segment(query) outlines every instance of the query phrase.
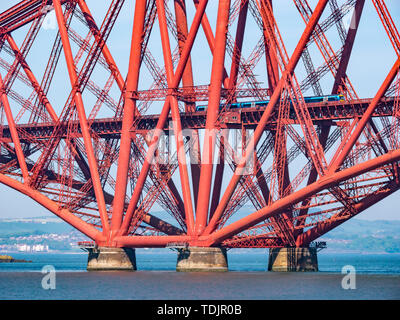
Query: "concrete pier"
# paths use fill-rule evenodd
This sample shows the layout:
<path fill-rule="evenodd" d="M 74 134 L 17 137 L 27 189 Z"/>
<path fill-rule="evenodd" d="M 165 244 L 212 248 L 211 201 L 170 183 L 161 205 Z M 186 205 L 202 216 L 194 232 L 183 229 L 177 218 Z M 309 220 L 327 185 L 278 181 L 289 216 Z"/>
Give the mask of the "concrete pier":
<path fill-rule="evenodd" d="M 136 271 L 136 261 L 135 250 L 131 248 L 124 248 L 102 247 L 95 247 L 91 248 L 87 248 L 88 254 L 88 258 L 87 271 Z"/>
<path fill-rule="evenodd" d="M 225 248 L 211 247 L 190 247 L 182 249 L 178 249 L 178 256 L 177 260 L 176 271 L 187 272 L 224 272 L 228 271 L 228 263 L 226 250 Z"/>
<path fill-rule="evenodd" d="M 287 248 L 270 248 L 269 253 L 268 271 L 288 272 L 295 271 L 293 272 L 312 271 L 318 271 L 317 249 L 314 247 L 303 247 L 301 248 L 289 247 Z"/>

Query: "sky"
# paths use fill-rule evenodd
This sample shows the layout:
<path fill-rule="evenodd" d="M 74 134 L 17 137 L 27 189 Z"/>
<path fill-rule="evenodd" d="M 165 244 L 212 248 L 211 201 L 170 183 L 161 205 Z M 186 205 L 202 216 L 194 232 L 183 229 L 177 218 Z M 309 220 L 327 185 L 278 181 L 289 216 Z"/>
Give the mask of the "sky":
<path fill-rule="evenodd" d="M 360 98 L 368 98 L 374 96 L 379 87 L 395 60 L 396 56 L 374 8 L 371 1 L 366 1 L 365 7 L 347 73 Z M 126 75 L 129 59 L 129 47 L 133 16 L 134 0 L 126 0 L 120 15 L 107 43 L 123 75 Z M 274 0 L 274 8 L 276 19 L 287 51 L 290 56 L 304 28 L 304 24 L 291 0 Z M 25 217 L 51 215 L 46 210 L 29 198 L 5 186 L 0 184 L 0 218 L 11 217 Z M 50 48 L 57 31 L 54 25 L 54 12 L 50 12 L 27 59 L 35 74 L 42 74 L 45 61 L 49 54 L 42 54 Z M 359 215 L 358 218 L 372 220 L 381 219 L 400 220 L 398 205 L 400 198 L 400 193 L 397 192 Z M 197 54 L 192 56 L 196 83 L 209 84 L 210 65 L 210 51 L 204 47 L 204 33 L 199 32 L 199 41 L 195 43 L 193 51 Z M 65 82 L 61 81 L 67 75 L 61 71 L 66 69 L 61 58 L 55 77 L 55 86 L 49 94 L 50 101 L 65 101 L 69 90 L 64 90 Z M 259 38 L 255 35 L 258 30 L 253 20 L 249 19 L 246 27 L 245 40 L 247 45 L 243 49 L 244 56 L 248 56 Z M 100 17 L 104 17 L 109 1 L 88 0 L 87 4 L 100 25 Z M 400 28 L 400 1 L 390 0 L 386 2 L 396 25 Z M 207 9 L 207 14 L 214 29 L 218 4 L 217 0 L 210 0 Z M 12 33 L 17 43 L 21 44 L 27 29 L 25 27 Z M 158 58 L 161 50 L 159 42 L 150 40 L 149 45 L 153 54 Z M 20 1 L 0 1 L 0 13 L 15 4 Z M 145 88 L 151 81 L 150 74 L 144 72 L 139 83 Z M 316 67 L 322 63 L 322 57 L 310 48 Z M 192 4 L 187 1 L 189 21 L 193 18 L 194 12 Z M 266 67 L 261 63 L 253 70 L 255 74 L 263 74 L 261 69 Z M 105 74 L 95 71 L 94 76 L 106 82 Z M 330 81 L 321 82 L 324 92 L 329 91 Z M 300 66 L 296 70 L 297 77 L 301 79 L 305 72 Z M 346 26 L 350 24 L 351 13 L 343 21 Z M 260 79 L 261 85 L 265 85 L 267 79 Z M 313 0 L 309 4 L 314 7 L 317 1 Z M 105 110 L 104 117 L 112 115 Z M 64 103 L 58 106 L 58 114 Z M 0 69 L 1 74 L 4 78 L 4 69 Z M 332 42 L 336 49 L 339 43 Z M 155 111 L 160 105 L 154 104 Z M 115 84 L 111 92 L 116 92 Z M 157 37 L 157 28 L 153 37 Z M 339 4 L 344 2 L 339 0 Z M 330 12 L 328 7 L 326 11 Z"/>

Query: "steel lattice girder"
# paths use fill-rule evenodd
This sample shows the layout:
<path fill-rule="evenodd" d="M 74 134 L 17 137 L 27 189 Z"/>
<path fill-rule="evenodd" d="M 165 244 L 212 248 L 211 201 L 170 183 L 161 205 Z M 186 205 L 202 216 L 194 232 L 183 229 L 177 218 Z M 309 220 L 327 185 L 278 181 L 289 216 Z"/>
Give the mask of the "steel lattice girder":
<path fill-rule="evenodd" d="M 175 242 L 201 246 L 262 247 L 303 246 L 398 190 L 400 153 L 399 134 L 399 66 L 400 38 L 390 12 L 383 1 L 372 1 L 384 31 L 393 46 L 397 59 L 374 97 L 360 100 L 346 73 L 365 4 L 365 0 L 351 0 L 335 3 L 328 13 L 326 0 L 320 0 L 313 10 L 306 0 L 292 2 L 306 26 L 291 57 L 287 54 L 284 39 L 276 23 L 273 7 L 280 4 L 269 0 L 219 0 L 215 28 L 210 25 L 207 0 L 183 1 L 135 0 L 127 77 L 124 79 L 108 42 L 121 10 L 127 10 L 123 0 L 112 0 L 104 17 L 95 17 L 84 0 L 72 1 L 23 1 L 0 14 L 1 120 L 0 182 L 30 197 L 101 245 L 162 247 Z M 43 70 L 30 66 L 30 53 L 40 41 L 43 19 L 54 10 L 58 32 Z M 201 43 L 210 50 L 209 84 L 199 82 L 194 72 L 198 64 L 195 46 Z M 302 98 L 311 85 L 316 93 L 322 90 L 319 80 L 330 72 L 334 78 L 331 93 L 337 100 Z M 246 59 L 245 52 L 251 42 L 245 31 L 252 18 L 259 28 L 259 40 Z M 68 97 L 61 111 L 57 112 L 60 101 L 51 101 L 52 88 L 61 81 Z M 325 63 L 315 70 L 309 48 L 316 46 Z M 340 19 L 354 7 L 352 27 L 345 31 Z M 306 78 L 298 83 L 296 72 L 300 58 L 305 62 Z M 68 75 L 70 87 L 54 73 L 59 64 Z M 254 208 L 254 212 L 241 217 L 238 212 L 249 201 Z M 327 36 L 328 29 L 337 24 L 339 41 Z M 267 62 L 263 75 L 254 75 L 262 58 Z M 23 29 L 26 34 L 21 45 L 13 34 Z M 99 85 L 98 70 L 108 75 L 105 85 Z M 88 91 L 96 101 L 89 114 Z M 159 113 L 149 112 L 149 106 L 160 103 Z M 196 10 L 192 21 L 188 21 L 188 8 Z M 161 206 L 166 214 L 154 213 L 155 204 Z M 154 79 L 153 83 L 145 84 L 146 71 Z M 261 76 L 267 78 L 268 88 L 260 85 Z M 161 46 L 160 52 L 155 52 L 151 43 Z M 106 108 L 113 117 L 102 117 Z M 200 29 L 205 32 L 205 40 L 199 36 Z M 241 137 L 232 143 L 231 136 Z"/>

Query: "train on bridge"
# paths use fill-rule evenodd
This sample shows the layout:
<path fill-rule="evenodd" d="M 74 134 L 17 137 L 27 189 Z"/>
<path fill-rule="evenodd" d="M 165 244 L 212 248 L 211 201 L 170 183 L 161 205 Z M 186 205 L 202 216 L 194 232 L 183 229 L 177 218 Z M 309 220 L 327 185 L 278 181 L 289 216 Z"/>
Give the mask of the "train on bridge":
<path fill-rule="evenodd" d="M 257 101 L 247 102 L 249 101 L 243 102 L 238 102 L 225 105 L 227 109 L 240 109 L 256 107 L 266 107 L 270 101 L 271 100 L 265 100 L 261 101 Z M 308 97 L 304 97 L 304 102 L 307 103 L 317 103 L 324 102 L 339 101 L 343 101 L 345 100 L 343 95 L 341 94 L 337 94 L 335 95 L 313 96 Z M 196 111 L 206 111 L 207 109 L 207 105 L 201 105 L 196 107 Z M 225 104 L 220 104 L 220 110 L 224 109 Z"/>

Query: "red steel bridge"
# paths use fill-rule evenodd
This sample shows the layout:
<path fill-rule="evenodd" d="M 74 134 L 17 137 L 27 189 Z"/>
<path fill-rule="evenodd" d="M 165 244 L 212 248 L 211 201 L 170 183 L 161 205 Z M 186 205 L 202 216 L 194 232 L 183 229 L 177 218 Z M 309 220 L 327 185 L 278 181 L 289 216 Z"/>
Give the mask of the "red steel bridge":
<path fill-rule="evenodd" d="M 282 1 L 262 0 L 115 0 L 105 1 L 107 8 L 102 14 L 83 0 L 22 0 L 0 14 L 0 86 L 1 90 L 0 157 L 0 182 L 26 195 L 80 231 L 101 247 L 167 247 L 177 243 L 197 247 L 305 247 L 329 231 L 400 189 L 400 75 L 400 37 L 391 13 L 383 0 L 289 0 L 284 3 L 296 10 L 301 29 L 292 54 L 288 53 L 285 33 L 280 31 L 281 26 L 290 23 L 273 15 Z M 382 51 L 393 51 L 395 57 L 383 78 L 371 74 L 369 81 L 375 83 L 378 90 L 361 99 L 347 74 L 348 66 L 359 58 L 352 53 L 364 11 L 368 8 L 374 12 L 381 36 L 388 44 Z M 328 95 L 337 96 L 338 100 L 309 102 L 304 97 L 323 97 Z M 127 16 L 130 30 L 118 27 Z M 353 16 L 349 27 L 343 23 L 345 15 Z M 249 102 L 247 107 L 231 107 L 236 102 Z M 115 58 L 113 51 L 121 52 L 125 59 Z M 53 32 L 48 28 L 51 15 L 54 23 Z M 128 41 L 118 41 L 118 37 L 127 36 Z M 200 111 L 197 106 L 208 106 Z"/>

